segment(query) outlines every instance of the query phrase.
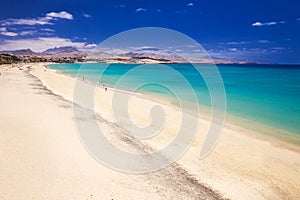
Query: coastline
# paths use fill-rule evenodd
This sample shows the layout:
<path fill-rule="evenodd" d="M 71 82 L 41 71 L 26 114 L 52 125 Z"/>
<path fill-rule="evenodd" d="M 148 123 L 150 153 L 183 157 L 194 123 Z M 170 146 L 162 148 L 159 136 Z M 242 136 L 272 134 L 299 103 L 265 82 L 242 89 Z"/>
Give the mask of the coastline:
<path fill-rule="evenodd" d="M 253 136 L 267 141 L 274 140 L 273 144 L 279 145 L 294 151 L 300 152 L 300 135 L 294 132 L 287 131 L 281 128 L 277 127 L 273 127 L 269 125 L 250 119 L 231 113 L 227 112 L 225 118 L 224 127 L 237 131 L 245 132 L 246 131 Z M 116 92 L 114 91 L 133 95 L 140 98 L 170 107 L 173 109 L 178 110 L 180 109 L 178 105 L 170 98 L 153 93 L 132 93 L 124 89 L 119 89 L 113 88 L 108 85 L 106 85 L 111 91 Z M 210 107 L 199 103 L 198 107 L 201 112 L 201 116 L 199 116 L 202 120 L 209 121 L 211 117 Z M 64 73 L 62 71 L 54 69 L 48 67 L 48 69 L 56 72 L 56 73 L 71 77 L 76 79 L 75 75 Z M 188 113 L 195 116 L 196 115 L 192 110 L 188 110 Z M 96 84 L 88 80 L 85 80 L 86 83 L 94 85 Z M 100 85 L 97 85 L 97 89 L 104 88 Z M 51 64 L 46 64 L 46 66 L 53 65 Z M 193 103 L 188 102 L 184 103 L 191 104 Z"/>
<path fill-rule="evenodd" d="M 224 128 L 222 136 L 216 147 L 210 155 L 203 160 L 198 160 L 200 148 L 203 140 L 203 134 L 199 134 L 185 155 L 176 162 L 182 166 L 198 180 L 218 191 L 227 198 L 234 199 L 240 199 L 241 196 L 247 199 L 278 199 L 287 198 L 294 199 L 299 198 L 298 189 L 300 185 L 300 154 L 298 150 L 293 151 L 289 150 L 290 144 L 283 142 L 282 144 L 277 140 L 268 136 L 260 138 L 258 134 L 243 128 L 227 124 Z M 160 105 L 164 102 L 153 102 L 150 97 L 145 99 L 143 95 L 134 95 L 133 100 L 134 107 L 129 106 L 131 116 L 137 124 L 142 126 L 149 124 L 149 119 L 142 115 L 137 108 L 141 108 L 145 109 L 147 114 L 152 106 L 158 104 L 166 109 L 167 117 L 167 122 L 171 122 L 166 128 L 164 134 L 146 143 L 148 145 L 157 149 L 161 147 L 166 143 L 174 136 L 172 133 L 179 129 L 175 122 L 179 117 L 174 105 Z M 40 80 L 47 89 L 67 100 L 72 102 L 74 84 L 75 80 L 71 77 L 48 69 L 44 73 L 43 64 L 27 64 L 35 69 L 30 73 Z M 101 98 L 101 104 L 96 104 L 96 111 L 105 119 L 111 122 L 115 122 L 112 114 L 110 101 L 113 91 L 104 92 L 103 88 L 97 88 L 94 102 L 98 102 Z M 200 133 L 206 130 L 209 124 L 205 119 L 201 119 L 201 124 Z M 122 182 L 126 184 L 127 178 L 124 178 Z M 118 185 L 117 180 L 114 184 Z M 106 168 L 102 166 L 101 169 Z"/>
<path fill-rule="evenodd" d="M 5 98 L 0 98 L 0 134 L 1 138 L 0 143 L 0 167 L 2 174 L 0 178 L 0 194 L 3 199 L 108 199 L 141 199 L 145 198 L 156 199 L 173 199 L 177 198 L 186 199 L 223 199 L 218 193 L 190 176 L 183 168 L 175 164 L 157 172 L 136 175 L 120 172 L 107 167 L 94 160 L 82 145 L 76 133 L 72 109 L 72 103 L 61 96 L 54 93 L 42 84 L 41 80 L 30 74 L 27 67 L 32 66 L 44 73 L 42 65 L 30 64 L 21 69 L 9 67 L 7 71 L 1 67 L 0 85 L 1 91 Z M 119 142 L 123 133 L 117 126 L 103 119 L 104 128 L 114 134 L 113 142 Z M 126 146 L 131 144 L 125 142 Z"/>
<path fill-rule="evenodd" d="M 238 163 L 234 162 L 233 170 L 240 170 L 245 171 L 244 167 L 253 173 L 253 170 L 265 162 L 270 162 L 275 159 L 278 154 L 271 153 L 270 157 L 262 155 L 270 151 L 279 152 L 293 149 L 292 155 L 293 153 L 299 157 L 299 148 L 291 144 L 279 140 L 273 137 L 265 136 L 235 125 L 230 125 L 228 130 L 228 123 L 224 129 L 223 134 L 215 149 L 207 158 L 203 160 L 204 164 L 208 160 L 212 166 L 219 162 L 220 165 L 232 165 L 231 160 L 241 159 L 253 167 L 246 167 L 245 163 Z M 134 94 L 132 99 L 133 103 L 128 108 L 130 111 L 131 116 L 137 125 L 144 126 L 150 123 L 148 116 L 150 108 L 158 103 L 161 107 L 161 102 L 152 101 L 149 97 L 145 99 L 145 94 L 142 99 Z M 166 111 L 166 115 L 170 117 L 169 122 L 170 126 L 165 128 L 167 133 L 161 135 L 146 143 L 153 147 L 159 149 L 167 143 L 173 138 L 172 132 L 176 132 L 179 127 L 174 125 L 178 119 L 177 106 L 167 105 L 169 106 L 163 106 Z M 200 129 L 197 137 L 189 150 L 183 158 L 179 159 L 179 164 L 182 160 L 182 165 L 186 167 L 190 160 L 197 160 L 205 134 L 200 134 L 207 131 L 210 122 L 202 118 L 200 124 L 204 127 Z M 111 109 L 112 105 L 110 103 L 113 93 L 108 94 L 104 92 L 103 87 L 96 90 L 95 102 L 99 102 L 101 98 L 102 107 L 96 103 L 95 110 L 102 116 L 112 122 L 114 122 L 114 118 Z M 60 86 L 51 85 L 51 80 L 47 79 L 45 75 L 49 73 L 43 74 L 40 73 L 36 75 L 42 80 L 45 80 L 47 86 L 56 93 L 57 92 L 68 98 L 72 99 L 72 91 L 60 91 Z M 49 71 L 50 73 L 60 80 L 68 77 L 69 84 L 74 83 L 75 79 L 59 73 Z M 223 185 L 219 188 L 218 186 L 216 189 L 224 193 L 227 198 L 228 191 L 222 191 L 225 186 Z M 190 171 L 194 171 L 194 174 L 200 173 L 198 169 L 194 166 L 187 170 Z M 235 187 L 243 191 L 245 186 L 241 186 L 237 181 Z M 249 190 L 250 191 L 244 191 L 247 195 L 256 195 L 256 192 Z M 225 151 L 232 151 L 233 156 L 223 155 Z M 223 156 L 228 157 L 226 162 L 219 161 Z M 257 151 L 256 148 L 261 148 L 262 150 L 255 155 L 252 151 Z M 203 163 L 201 162 L 190 163 L 189 165 L 200 165 Z M 205 168 L 213 174 L 217 167 L 210 166 L 213 170 L 211 171 Z M 257 159 L 255 164 L 251 162 L 252 156 Z M 265 191 L 264 187 L 254 189 L 256 190 Z M 234 145 L 235 151 L 226 145 Z M 138 108 L 143 108 L 144 112 L 140 113 Z M 281 160 L 285 160 L 287 155 L 282 156 Z M 209 177 L 205 182 L 208 183 L 211 181 Z M 224 171 L 224 168 L 221 168 L 219 173 Z M 228 197 L 234 198 L 231 193 Z M 212 181 L 211 185 L 215 185 L 216 183 Z M 297 165 L 300 166 L 300 158 L 299 160 Z M 242 149 L 246 147 L 245 153 Z M 249 157 L 244 154 L 253 155 Z M 267 167 L 272 169 L 272 165 Z M 258 194 L 254 198 L 259 198 Z M 262 169 L 256 169 L 258 172 Z M 187 160 L 183 159 L 185 158 L 190 158 Z M 291 159 L 292 163 L 295 159 Z M 239 167 L 243 164 L 243 168 Z M 296 174 L 297 178 L 300 174 Z M 282 176 L 282 180 L 286 179 Z M 227 140 L 223 138 L 228 137 Z M 240 158 L 244 156 L 246 158 Z M 246 184 L 248 188 L 250 186 Z M 294 174 L 291 178 L 295 176 Z"/>

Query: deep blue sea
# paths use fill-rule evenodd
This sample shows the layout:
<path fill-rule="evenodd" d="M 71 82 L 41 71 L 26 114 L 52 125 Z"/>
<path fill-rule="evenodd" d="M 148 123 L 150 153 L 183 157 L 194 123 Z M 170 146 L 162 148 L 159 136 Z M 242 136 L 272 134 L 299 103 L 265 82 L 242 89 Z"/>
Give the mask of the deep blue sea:
<path fill-rule="evenodd" d="M 296 134 L 300 136 L 300 65 L 218 65 L 217 67 L 223 80 L 225 88 L 227 100 L 227 113 L 238 118 L 246 120 L 245 124 L 248 124 L 247 120 L 273 127 L 277 129 Z M 198 99 L 198 103 L 205 106 L 211 106 L 211 101 L 207 86 L 204 79 L 191 64 L 170 64 L 165 67 L 158 65 L 146 65 L 139 69 L 137 64 L 110 64 L 107 68 L 107 64 L 58 64 L 48 66 L 53 69 L 59 70 L 63 73 L 74 76 L 80 71 L 79 76 L 91 81 L 98 81 L 100 74 L 101 76 L 99 83 L 125 90 L 133 90 L 151 95 L 173 99 L 177 95 L 170 92 L 169 88 L 189 92 L 185 87 L 182 77 L 186 79 L 196 93 Z M 208 78 L 214 79 L 215 74 L 210 72 L 210 65 L 202 64 L 195 64 L 196 68 L 206 69 Z M 185 101 L 193 101 L 188 94 L 183 96 Z M 223 92 L 217 90 L 220 87 L 216 87 L 215 92 Z"/>

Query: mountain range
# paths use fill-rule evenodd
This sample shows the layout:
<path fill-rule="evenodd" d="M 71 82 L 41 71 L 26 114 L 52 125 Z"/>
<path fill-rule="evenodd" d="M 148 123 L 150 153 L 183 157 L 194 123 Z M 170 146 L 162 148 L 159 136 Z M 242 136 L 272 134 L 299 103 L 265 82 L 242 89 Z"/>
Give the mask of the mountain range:
<path fill-rule="evenodd" d="M 120 53 L 116 53 L 104 51 L 79 51 L 76 47 L 68 46 L 58 47 L 48 49 L 42 52 L 35 52 L 30 49 L 23 49 L 11 51 L 0 51 L 0 54 L 11 54 L 17 56 L 31 56 L 54 57 L 84 57 L 88 60 L 110 60 L 112 61 L 120 59 L 123 60 L 145 63 L 150 62 L 160 62 L 175 63 L 173 62 L 180 63 L 184 62 L 207 63 L 248 63 L 243 61 L 231 61 L 218 58 L 208 59 L 210 58 L 189 58 L 183 57 L 178 54 L 171 51 L 161 49 L 157 48 L 150 48 L 134 49 L 136 50 Z"/>
<path fill-rule="evenodd" d="M 85 56 L 88 54 L 85 52 L 80 51 L 75 47 L 70 46 L 66 46 L 64 47 L 57 47 L 48 49 L 42 52 L 35 52 L 30 49 L 24 49 L 9 51 L 0 51 L 1 54 L 12 54 L 18 56 L 47 56 L 66 57 L 80 57 Z"/>

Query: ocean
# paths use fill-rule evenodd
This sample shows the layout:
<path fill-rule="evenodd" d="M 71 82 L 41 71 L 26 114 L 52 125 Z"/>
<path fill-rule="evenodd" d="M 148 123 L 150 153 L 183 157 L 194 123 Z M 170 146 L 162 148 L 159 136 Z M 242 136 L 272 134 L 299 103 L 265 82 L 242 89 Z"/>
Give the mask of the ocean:
<path fill-rule="evenodd" d="M 228 64 L 224 65 L 216 65 L 223 80 L 226 94 L 227 114 L 227 120 L 234 123 L 254 130 L 276 135 L 281 138 L 285 138 L 287 133 L 300 138 L 300 65 L 237 65 Z M 211 106 L 210 91 L 212 90 L 217 93 L 222 92 L 217 81 L 215 87 L 213 85 L 208 88 L 205 82 L 206 78 L 214 79 L 215 74 L 210 72 L 211 65 L 203 64 L 187 64 L 147 65 L 127 64 L 112 64 L 88 63 L 86 64 L 57 64 L 49 65 L 49 67 L 67 75 L 84 77 L 84 79 L 95 82 L 96 81 L 109 87 L 151 95 L 155 98 L 164 98 L 168 99 L 176 104 L 176 92 L 180 91 L 180 97 L 185 101 L 198 104 L 209 108 Z M 195 68 L 195 67 L 208 72 L 204 78 Z M 190 93 L 189 87 L 191 87 L 196 95 L 197 102 Z"/>

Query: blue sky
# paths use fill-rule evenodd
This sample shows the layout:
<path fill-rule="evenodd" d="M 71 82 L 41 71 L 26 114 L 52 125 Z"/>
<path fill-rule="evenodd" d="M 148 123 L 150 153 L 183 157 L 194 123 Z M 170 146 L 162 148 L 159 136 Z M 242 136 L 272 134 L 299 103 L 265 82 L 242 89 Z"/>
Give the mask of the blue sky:
<path fill-rule="evenodd" d="M 25 1 L 15 0 L 1 2 L 0 13 L 0 50 L 8 50 L 24 48 L 30 48 L 35 51 L 42 51 L 50 47 L 71 45 L 83 50 L 90 49 L 109 37 L 125 30 L 142 27 L 162 27 L 176 30 L 190 36 L 202 45 L 213 57 L 274 63 L 300 63 L 300 0 L 226 0 L 189 0 L 160 1 L 154 0 L 150 1 L 144 0 L 97 0 L 93 1 L 83 0 L 29 0 Z"/>

